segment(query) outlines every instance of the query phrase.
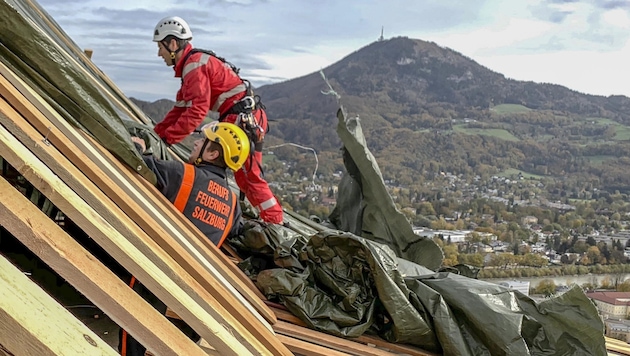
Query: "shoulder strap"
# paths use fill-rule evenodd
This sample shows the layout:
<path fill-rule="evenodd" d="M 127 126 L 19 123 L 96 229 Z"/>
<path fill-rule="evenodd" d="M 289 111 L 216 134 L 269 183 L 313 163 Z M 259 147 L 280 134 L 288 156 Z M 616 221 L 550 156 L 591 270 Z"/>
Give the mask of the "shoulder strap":
<path fill-rule="evenodd" d="M 182 177 L 182 181 L 177 195 L 174 202 L 175 207 L 181 212 L 183 212 L 193 187 L 195 176 L 195 168 L 193 165 L 184 163 L 184 173 Z"/>
<path fill-rule="evenodd" d="M 184 64 L 190 56 L 195 53 L 204 53 L 212 56 L 216 58 L 222 62 L 226 64 L 238 75 L 240 70 L 240 68 L 236 67 L 236 66 L 229 62 L 224 58 L 217 55 L 213 51 L 209 50 L 202 49 L 196 48 L 194 48 L 183 58 Z"/>

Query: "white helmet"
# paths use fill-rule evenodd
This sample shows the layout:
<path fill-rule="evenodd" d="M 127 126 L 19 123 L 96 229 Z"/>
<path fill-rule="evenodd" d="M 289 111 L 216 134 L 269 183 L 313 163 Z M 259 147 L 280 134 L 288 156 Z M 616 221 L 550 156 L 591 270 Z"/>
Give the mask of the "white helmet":
<path fill-rule="evenodd" d="M 153 42 L 158 42 L 164 40 L 167 36 L 171 35 L 179 39 L 186 40 L 192 40 L 192 32 L 189 26 L 182 18 L 175 16 L 166 17 L 159 21 L 155 27 L 153 38 Z"/>

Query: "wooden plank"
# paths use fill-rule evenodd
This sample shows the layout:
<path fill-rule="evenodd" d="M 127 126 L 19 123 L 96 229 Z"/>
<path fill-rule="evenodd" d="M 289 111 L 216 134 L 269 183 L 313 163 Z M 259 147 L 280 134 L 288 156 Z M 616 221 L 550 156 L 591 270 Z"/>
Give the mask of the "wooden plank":
<path fill-rule="evenodd" d="M 0 122 L 8 126 L 11 133 L 18 135 L 20 140 L 44 160 L 46 165 L 69 184 L 84 199 L 94 208 L 111 224 L 129 238 L 140 239 L 135 245 L 142 246 L 149 240 L 155 246 L 155 241 L 162 242 L 162 246 L 168 246 L 162 257 L 156 257 L 151 260 L 161 266 L 161 270 L 169 270 L 176 266 L 179 272 L 178 276 L 185 278 L 180 284 L 191 288 L 189 294 L 210 313 L 216 314 L 234 329 L 234 334 L 241 338 L 246 339 L 255 349 L 262 348 L 274 350 L 280 354 L 290 352 L 273 336 L 273 331 L 262 326 L 260 320 L 246 310 L 242 303 L 237 303 L 229 292 L 221 288 L 221 284 L 212 278 L 202 266 L 194 264 L 196 260 L 187 255 L 179 245 L 172 243 L 171 235 L 165 234 L 148 236 L 131 221 L 127 212 L 123 212 L 89 180 L 83 175 L 84 169 L 79 170 L 74 166 L 52 146 L 39 144 L 44 138 L 25 122 L 20 122 L 19 115 L 13 111 L 4 101 L 0 100 L 0 110 L 12 114 L 13 119 L 0 115 Z M 182 270 L 181 265 L 188 266 L 194 277 L 199 275 L 205 289 L 201 287 L 196 279 L 188 280 L 189 273 Z M 177 256 L 181 264 L 163 262 Z M 158 225 L 153 220 L 141 221 L 146 225 Z M 143 252 L 151 254 L 160 247 L 154 246 L 152 250 Z M 117 198 L 133 203 L 122 195 Z M 215 297 L 219 297 L 224 303 L 219 303 Z M 136 210 L 142 210 L 139 206 Z"/>
<path fill-rule="evenodd" d="M 81 171 L 88 173 L 92 172 L 90 177 L 97 182 L 104 182 L 116 175 L 120 176 L 122 174 L 114 169 L 108 172 L 93 172 L 89 169 L 97 169 L 93 161 L 98 161 L 102 164 L 102 158 L 95 157 L 94 159 L 82 156 L 84 150 L 94 149 L 91 145 L 87 144 L 82 148 L 72 147 L 67 138 L 57 130 L 56 126 L 47 126 L 46 135 L 48 142 L 67 148 L 65 153 L 75 158 L 73 161 L 80 164 Z M 237 313 L 222 313 L 232 315 L 241 319 L 244 322 L 252 325 L 246 328 L 254 335 L 258 335 L 255 338 L 270 348 L 280 352 L 290 352 L 274 337 L 270 326 L 266 325 L 267 331 L 257 322 L 251 320 L 248 316 L 252 314 L 242 310 Z M 237 292 L 218 270 L 214 269 L 216 276 L 221 277 L 225 284 L 227 284 L 234 293 L 220 289 L 222 285 L 209 277 L 200 281 L 208 290 L 212 291 L 212 296 L 201 298 L 204 301 L 214 300 L 214 296 L 223 300 L 224 307 L 229 309 L 238 310 L 243 308 L 243 304 L 236 303 L 229 296 L 235 295 L 244 298 L 241 294 Z M 167 248 L 170 256 L 178 258 L 178 261 L 184 266 L 189 266 L 188 271 L 198 278 L 199 274 L 207 271 L 199 265 L 190 265 L 196 261 L 183 251 L 176 245 L 172 245 L 172 233 L 152 233 L 151 237 L 162 242 L 162 246 Z M 125 215 L 133 216 L 137 217 L 136 221 L 141 224 L 144 228 L 154 232 L 157 227 L 166 220 L 163 216 L 159 215 L 159 211 L 154 207 L 156 219 L 154 220 L 149 217 L 142 218 L 140 214 L 144 213 L 147 210 L 143 206 L 139 207 L 135 206 L 125 211 Z M 18 108 L 22 108 L 24 112 L 32 117 L 43 116 L 34 109 L 30 111 L 26 109 L 32 104 L 24 99 L 20 100 L 20 94 L 5 80 L 7 84 L 4 87 L 0 85 L 0 90 L 6 98 L 13 98 L 14 105 Z M 129 199 L 119 188 L 116 184 L 110 182 L 109 185 L 98 185 L 105 190 L 111 189 L 110 196 L 116 199 L 116 203 L 122 207 L 129 206 L 136 203 L 136 199 Z M 46 148 L 36 144 L 42 140 L 36 139 L 31 139 L 33 143 L 30 145 L 31 149 L 37 150 L 41 150 Z M 84 181 L 72 186 L 76 190 L 85 190 L 84 186 L 89 182 Z M 71 127 L 63 126 L 70 134 L 80 138 L 82 137 Z M 91 204 L 98 204 L 103 200 L 109 199 L 97 198 L 90 201 Z M 198 255 L 198 251 L 193 246 L 188 245 L 191 252 Z M 178 236 L 182 238 L 188 237 L 191 233 L 185 234 L 180 232 Z M 46 163 L 54 166 L 54 162 L 58 162 L 60 158 L 58 158 Z M 246 336 L 250 333 L 244 330 L 237 334 Z M 63 179 L 70 180 L 77 174 L 72 174 Z M 254 296 L 250 296 L 264 306 L 261 300 Z M 275 320 L 275 315 L 265 306 L 265 307 Z M 260 319 L 260 314 L 253 314 L 256 318 Z M 173 209 L 172 204 L 168 203 L 167 207 Z M 109 209 L 98 209 L 105 213 Z M 214 310 L 221 309 L 216 307 L 209 308 Z M 219 251 L 220 255 L 227 257 Z M 67 125 L 66 121 L 60 121 Z M 249 290 L 247 286 L 242 288 Z M 225 318 L 231 317 L 226 314 Z M 161 195 L 157 190 L 156 194 Z M 122 184 L 126 184 L 123 179 Z M 6 79 L 2 76 L 0 79 Z M 216 264 L 221 267 L 220 263 Z M 97 151 L 94 155 L 98 155 Z M 258 320 L 261 322 L 265 320 Z"/>
<path fill-rule="evenodd" d="M 240 315 L 240 318 L 252 324 L 255 329 L 248 329 L 244 327 L 237 321 L 235 316 L 224 311 L 224 309 L 208 291 L 200 287 L 195 283 L 192 287 L 196 293 L 189 292 L 208 311 L 222 316 L 226 323 L 235 328 L 234 333 L 240 337 L 247 338 L 249 342 L 258 345 L 265 345 L 272 349 L 277 348 L 283 351 L 289 352 L 274 336 L 272 332 L 252 321 L 251 315 L 244 311 L 245 315 Z M 49 146 L 36 144 L 42 139 L 27 137 L 14 126 L 12 130 L 17 132 L 24 141 L 28 143 L 30 147 L 46 158 L 48 166 L 54 168 L 55 172 L 73 182 L 74 189 L 86 196 L 90 195 L 89 189 L 85 188 L 93 184 L 84 178 L 77 183 L 76 179 L 83 174 L 68 162 L 66 168 L 75 170 L 70 175 L 58 164 L 66 159 L 57 153 L 55 160 L 50 157 L 52 150 Z M 134 223 L 128 222 L 122 225 L 116 221 L 116 217 L 123 220 L 129 219 L 121 212 L 114 214 L 118 209 L 106 196 L 99 195 L 88 199 L 93 207 L 96 206 L 96 210 L 109 221 L 113 223 L 119 231 L 127 229 Z M 133 225 L 125 234 L 128 238 L 143 235 L 145 241 L 151 239 Z M 162 266 L 162 270 L 169 270 L 173 268 L 173 264 L 163 264 L 164 257 L 155 257 L 152 261 Z M 249 330 L 254 334 L 263 335 L 259 338 L 251 336 Z M 94 186 L 91 190 L 100 193 Z M 136 242 L 137 247 L 144 242 Z M 184 285 L 190 285 L 190 280 Z M 231 306 L 239 304 L 232 302 Z M 170 259 L 167 253 L 165 258 Z M 4 121 L 0 116 L 0 121 Z M 186 272 L 181 272 L 183 276 Z M 180 269 L 182 268 L 175 264 Z"/>
<path fill-rule="evenodd" d="M 49 266 L 97 306 L 115 322 L 126 330 L 151 351 L 160 355 L 206 355 L 201 349 L 151 306 L 70 236 L 4 179 L 0 176 L 0 224 Z"/>
<path fill-rule="evenodd" d="M 305 341 L 309 343 L 322 346 L 353 355 L 370 356 L 392 356 L 392 353 L 349 340 L 316 331 L 305 327 L 299 326 L 282 321 L 278 321 L 274 326 L 274 330 L 279 334 L 288 336 Z"/>
<path fill-rule="evenodd" d="M 116 183 L 111 179 L 116 173 L 102 171 L 96 162 L 102 163 L 102 159 L 95 157 L 88 157 L 83 153 L 87 150 L 75 147 L 51 124 L 47 126 L 46 136 L 48 141 L 56 146 L 64 148 L 64 152 L 71 161 L 78 163 L 79 170 L 89 175 L 91 179 L 149 235 L 153 237 L 158 243 L 207 289 L 223 303 L 232 314 L 243 314 L 249 309 L 249 313 L 253 314 L 266 324 L 259 314 L 243 296 L 232 284 L 215 265 L 208 262 L 207 258 L 198 251 L 197 246 L 189 243 L 183 246 L 179 246 L 173 242 L 172 237 L 178 237 L 180 242 L 188 242 L 191 238 L 186 238 L 187 234 L 183 232 L 163 229 L 164 226 L 169 226 L 157 207 L 148 208 L 140 203 L 149 204 L 148 198 L 129 199 L 121 188 L 123 184 L 129 185 L 119 173 L 120 182 Z M 10 85 L 4 77 L 0 77 L 0 93 L 7 92 L 6 96 L 10 98 L 16 107 L 29 115 L 35 116 L 35 108 L 29 108 L 26 100 L 18 100 L 17 93 L 10 90 Z M 265 306 L 264 310 L 271 320 L 275 322 L 275 315 Z M 231 296 L 238 298 L 242 303 L 235 303 L 227 299 Z M 254 296 L 249 297 L 264 306 L 260 300 Z M 171 203 L 166 201 L 166 207 L 172 207 Z M 161 193 L 155 190 L 156 195 L 163 197 Z M 223 283 L 216 283 L 215 278 L 219 279 Z M 209 241 L 205 236 L 201 235 L 203 240 Z M 5 126 L 12 124 L 5 121 Z M 68 131 L 74 131 L 69 126 Z M 191 259 L 191 254 L 197 257 Z M 267 329 L 271 330 L 270 326 L 266 325 Z M 2 84 L 7 84 L 3 89 Z M 240 287 L 244 289 L 250 287 Z"/>
<path fill-rule="evenodd" d="M 256 292 L 258 291 L 249 279 L 234 265 L 225 263 L 226 256 L 212 245 L 204 244 L 208 239 L 184 217 L 148 182 L 137 175 L 125 176 L 120 172 L 129 172 L 129 167 L 125 166 L 103 149 L 98 150 L 64 120 L 58 116 L 54 110 L 7 68 L 0 63 L 0 92 L 30 123 L 83 171 L 101 188 L 131 215 L 135 222 L 152 236 L 163 234 L 154 230 L 160 227 L 169 235 L 181 242 L 190 254 L 194 256 L 229 292 L 216 293 L 220 298 L 231 294 L 240 299 L 245 298 L 249 303 L 242 302 L 248 308 L 254 307 L 268 322 L 275 322 L 275 316 L 262 302 Z M 193 273 L 201 268 L 194 268 L 188 272 Z M 141 214 L 149 214 L 153 219 L 149 219 Z M 155 198 L 162 203 L 156 207 Z M 171 221 L 179 222 L 181 225 L 172 225 Z M 142 207 L 129 206 L 136 203 Z"/>
<path fill-rule="evenodd" d="M 288 312 L 283 312 L 279 317 L 280 321 L 274 325 L 274 329 L 278 334 L 278 338 L 293 352 L 304 351 L 291 343 L 286 343 L 288 337 L 293 341 L 300 340 L 308 344 L 312 352 L 304 355 L 326 355 L 325 351 L 333 350 L 347 354 L 354 355 L 377 356 L 387 356 L 403 354 L 413 356 L 439 356 L 438 354 L 432 353 L 416 348 L 412 346 L 390 343 L 380 338 L 371 336 L 363 336 L 351 339 L 347 339 L 331 335 L 307 328 L 302 321 Z M 181 319 L 176 313 L 169 309 L 165 315 L 171 318 Z M 289 322 L 282 321 L 285 319 L 292 320 Z M 324 347 L 321 350 L 317 347 Z"/>
<path fill-rule="evenodd" d="M 145 209 L 136 205 L 136 201 L 125 196 L 115 184 L 111 183 L 107 186 L 112 189 L 109 195 L 115 197 L 119 206 L 128 208 L 122 213 L 112 215 L 112 212 L 120 209 L 103 194 L 89 199 L 89 203 L 99 211 L 109 222 L 114 224 L 121 219 L 125 221 L 134 216 L 139 217 L 135 220 L 139 222 L 150 232 L 152 238 L 166 248 L 166 255 L 174 257 L 179 264 L 185 267 L 204 288 L 197 288 L 197 293 L 202 293 L 197 299 L 207 310 L 221 314 L 224 319 L 232 320 L 231 325 L 237 329 L 236 334 L 248 339 L 253 343 L 262 345 L 266 348 L 281 353 L 290 353 L 274 336 L 268 324 L 266 328 L 260 323 L 264 321 L 247 310 L 242 303 L 236 302 L 230 297 L 235 294 L 243 298 L 238 292 L 230 293 L 214 280 L 207 270 L 200 265 L 183 250 L 181 246 L 172 243 L 171 235 L 163 231 L 156 230 L 160 226 L 149 216 L 144 216 Z M 76 191 L 83 197 L 91 197 L 92 193 L 86 190 L 87 186 L 94 185 L 89 180 L 80 178 L 88 169 L 96 167 L 90 159 L 81 156 L 82 150 L 76 148 L 68 150 L 76 156 L 75 162 L 81 162 L 81 170 L 75 168 L 71 163 L 59 164 L 67 159 L 57 152 L 48 149 L 49 146 L 39 144 L 44 138 L 26 123 L 19 123 L 15 113 L 10 121 L 7 117 L 0 117 L 0 122 L 8 126 L 11 132 L 19 136 L 19 139 L 42 158 L 48 167 L 50 167 Z M 47 134 L 47 141 L 53 143 L 59 142 L 52 137 L 62 137 L 55 127 L 50 126 L 50 130 Z M 92 174 L 101 182 L 108 180 L 110 175 L 101 172 Z M 13 109 L 7 106 L 6 102 L 0 101 L 0 109 L 9 113 Z M 145 235 L 142 230 L 132 228 L 128 235 Z M 119 231 L 134 224 L 130 221 L 122 226 L 115 226 Z M 91 191 L 101 193 L 95 186 Z M 218 298 L 222 303 L 216 302 Z"/>
<path fill-rule="evenodd" d="M 366 345 L 374 345 L 384 350 L 389 350 L 396 353 L 413 356 L 437 356 L 437 354 L 424 350 L 414 346 L 403 344 L 391 343 L 377 336 L 363 335 L 359 337 L 351 339 L 343 339 L 345 340 Z M 292 324 L 304 327 L 307 325 L 299 318 L 292 314 L 281 305 L 275 305 L 275 303 L 269 303 L 279 320 Z M 325 335 L 327 334 L 321 333 L 321 334 Z"/>
<path fill-rule="evenodd" d="M 115 259 L 144 284 L 159 298 L 181 315 L 189 325 L 224 355 L 249 355 L 256 351 L 268 354 L 255 340 L 246 340 L 232 329 L 236 326 L 232 319 L 221 315 L 222 309 L 219 304 L 217 310 L 209 310 L 207 302 L 203 308 L 199 303 L 199 297 L 189 285 L 194 281 L 162 250 L 132 233 L 124 235 L 113 227 L 95 210 L 75 193 L 66 184 L 4 128 L 0 125 L 0 149 L 4 158 L 56 206 L 79 226 Z M 171 268 L 162 270 L 157 264 L 165 264 Z"/>
<path fill-rule="evenodd" d="M 300 355 L 309 356 L 348 356 L 352 354 L 345 353 L 325 347 L 307 342 L 284 335 L 278 335 L 278 337 L 290 350 L 296 354 Z"/>
<path fill-rule="evenodd" d="M 0 345 L 0 356 L 15 356 L 14 354 L 9 352 L 1 343 Z"/>
<path fill-rule="evenodd" d="M 17 356 L 22 355 L 36 355 L 40 356 L 57 355 L 101 355 L 116 356 L 117 352 L 60 305 L 56 301 L 29 279 L 8 261 L 0 255 L 0 344 L 11 353 Z"/>

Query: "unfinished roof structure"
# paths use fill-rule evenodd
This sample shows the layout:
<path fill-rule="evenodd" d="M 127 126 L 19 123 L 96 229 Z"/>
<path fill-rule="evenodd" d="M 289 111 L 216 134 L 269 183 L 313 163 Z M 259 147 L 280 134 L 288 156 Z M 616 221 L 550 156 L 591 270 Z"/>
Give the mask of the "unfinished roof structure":
<path fill-rule="evenodd" d="M 247 276 L 239 254 L 228 257 L 200 233 L 152 184 L 156 180 L 130 142 L 129 129 L 153 124 L 78 47 L 37 3 L 31 0 L 0 0 L 0 227 L 0 244 L 16 240 L 155 355 L 412 355 L 561 354 L 607 354 L 601 324 L 592 304 L 577 287 L 559 298 L 540 305 L 512 291 L 441 269 L 442 253 L 430 240 L 415 237 L 384 189 L 377 164 L 365 146 L 358 120 L 348 119 L 341 108 L 337 114 L 349 175 L 339 207 L 331 218 L 336 227 L 320 225 L 287 210 L 288 227 L 252 225 L 245 239 L 232 241 L 236 248 L 251 252 L 252 240 L 272 242 L 277 268 L 258 272 L 256 284 Z M 116 350 L 71 313 L 45 289 L 32 282 L 0 249 L 0 355 L 116 355 Z M 122 281 L 116 266 L 137 278 L 170 309 L 167 316 L 160 314 Z M 307 279 L 327 283 L 328 289 L 302 285 L 285 293 L 280 287 L 307 271 L 315 273 Z M 204 340 L 194 344 L 166 318 L 184 319 Z M 609 339 L 607 349 L 630 355 L 626 346 Z M 307 304 L 325 295 L 337 303 L 331 306 Z M 349 276 L 370 280 L 370 284 L 361 286 Z M 165 154 L 178 160 L 177 146 Z M 325 308 L 328 316 L 318 315 Z"/>

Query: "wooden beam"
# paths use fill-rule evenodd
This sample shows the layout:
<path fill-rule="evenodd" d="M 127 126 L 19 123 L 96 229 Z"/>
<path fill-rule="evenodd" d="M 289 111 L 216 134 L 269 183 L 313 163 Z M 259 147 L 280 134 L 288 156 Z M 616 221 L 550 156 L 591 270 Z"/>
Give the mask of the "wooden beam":
<path fill-rule="evenodd" d="M 290 350 L 296 354 L 300 355 L 309 356 L 349 356 L 353 354 L 344 353 L 336 350 L 325 347 L 300 340 L 289 336 L 283 335 L 279 335 L 278 337 Z"/>
<path fill-rule="evenodd" d="M 0 344 L 9 352 L 17 356 L 24 355 L 52 356 L 57 355 L 100 355 L 116 356 L 117 352 L 60 305 L 51 297 L 28 278 L 2 256 L 0 256 Z"/>
<path fill-rule="evenodd" d="M 103 149 L 99 150 L 64 120 L 18 77 L 0 62 L 0 94 L 28 120 L 41 133 L 84 172 L 120 206 L 129 213 L 133 220 L 152 236 L 161 236 L 162 232 L 154 230 L 161 228 L 169 235 L 177 239 L 204 268 L 193 268 L 189 273 L 204 269 L 208 269 L 228 292 L 215 293 L 220 297 L 232 295 L 240 299 L 245 298 L 249 303 L 242 302 L 248 308 L 254 307 L 268 322 L 275 322 L 275 315 L 264 304 L 256 293 L 257 290 L 247 276 L 231 263 L 225 263 L 228 258 L 214 246 L 207 246 L 208 239 L 184 217 L 148 182 L 137 175 L 121 174 L 131 170 Z M 162 203 L 156 205 L 155 199 Z M 149 214 L 151 218 L 142 215 Z"/>
<path fill-rule="evenodd" d="M 391 352 L 385 351 L 346 339 L 338 337 L 304 327 L 280 321 L 274 325 L 274 329 L 278 334 L 289 336 L 296 339 L 302 340 L 309 343 L 326 347 L 335 350 L 353 355 L 370 356 L 393 356 Z"/>
<path fill-rule="evenodd" d="M 262 348 L 274 350 L 280 354 L 289 354 L 289 350 L 275 338 L 269 325 L 265 326 L 256 311 L 248 312 L 242 303 L 235 302 L 231 296 L 235 295 L 243 299 L 241 294 L 235 291 L 231 293 L 213 278 L 208 271 L 177 244 L 173 244 L 172 235 L 160 229 L 160 225 L 151 216 L 143 215 L 147 209 L 137 205 L 137 201 L 129 198 L 117 185 L 107 180 L 118 172 L 114 170 L 110 175 L 99 171 L 94 161 L 102 163 L 102 159 L 91 159 L 83 156 L 83 151 L 89 149 L 90 145 L 83 149 L 67 146 L 71 145 L 54 126 L 48 126 L 46 134 L 47 142 L 63 146 L 79 165 L 80 170 L 73 166 L 66 158 L 49 146 L 39 144 L 45 139 L 25 122 L 21 122 L 14 110 L 11 118 L 0 116 L 0 121 L 9 128 L 10 132 L 18 136 L 20 140 L 44 160 L 46 165 L 51 168 L 98 211 L 119 231 L 130 230 L 124 235 L 133 236 L 147 236 L 128 219 L 135 216 L 137 221 L 166 251 L 166 259 L 175 258 L 179 265 L 186 267 L 186 272 L 190 273 L 204 288 L 193 286 L 195 299 L 208 311 L 222 316 L 235 329 L 235 334 Z M 102 189 L 115 199 L 117 204 L 113 203 L 95 187 L 86 189 L 94 184 L 83 176 L 82 172 L 90 174 Z M 0 109 L 8 113 L 13 109 L 0 100 Z M 7 87 L 1 87 L 4 77 L 0 77 L 0 92 L 4 91 L 13 94 Z M 23 109 L 30 104 L 24 100 L 15 100 Z M 156 211 L 156 219 L 162 222 L 166 219 Z M 114 213 L 120 207 L 127 207 L 123 213 Z M 31 111 L 25 110 L 28 115 L 35 115 L 35 110 Z M 154 258 L 154 262 L 159 264 L 163 259 Z M 220 276 L 227 283 L 219 271 L 215 270 L 216 275 Z M 169 269 L 168 265 L 163 265 L 161 269 Z M 190 247 L 191 252 L 196 253 L 196 249 Z M 72 132 L 73 128 L 69 127 L 67 131 Z M 148 235 L 145 240 L 149 240 Z"/>
<path fill-rule="evenodd" d="M 274 329 L 278 333 L 278 337 L 291 351 L 306 355 L 326 355 L 326 351 L 340 352 L 344 354 L 367 356 L 389 356 L 401 354 L 411 356 L 440 356 L 437 354 L 428 352 L 412 346 L 401 344 L 396 344 L 388 342 L 378 337 L 372 336 L 362 336 L 357 338 L 347 339 L 328 334 L 307 328 L 301 320 L 287 312 L 282 312 L 279 316 L 280 321 L 274 325 Z M 309 345 L 310 353 L 303 353 L 304 350 L 295 343 L 298 340 Z M 166 316 L 170 318 L 181 319 L 176 313 L 167 308 Z"/>
<path fill-rule="evenodd" d="M 121 234 L 93 208 L 82 199 L 2 126 L 0 126 L 0 151 L 3 157 L 58 208 L 69 217 L 126 269 L 134 275 L 161 300 L 175 310 L 198 333 L 224 355 L 250 355 L 255 350 L 265 353 L 264 348 L 260 347 L 255 340 L 246 340 L 236 333 L 241 331 L 241 326 L 238 331 L 234 331 L 235 324 L 230 316 L 221 316 L 222 307 L 218 304 L 216 309 L 211 311 L 208 306 L 213 300 L 208 301 L 203 307 L 199 304 L 200 300 L 194 289 L 189 286 L 193 281 L 168 255 L 151 241 L 144 240 L 133 233 Z M 171 268 L 158 267 L 164 264 Z M 104 201 L 109 199 L 103 196 Z"/>
<path fill-rule="evenodd" d="M 397 354 L 401 354 L 413 356 L 437 356 L 437 354 L 424 350 L 414 346 L 403 344 L 391 343 L 377 336 L 363 335 L 356 338 L 350 339 L 342 339 L 350 342 L 363 344 L 364 345 L 374 345 L 384 350 L 388 350 Z M 285 309 L 281 304 L 280 307 L 274 305 L 272 309 L 277 316 L 279 320 L 292 324 L 306 328 L 306 324 L 300 319 Z M 329 335 L 327 336 L 331 337 L 333 336 Z"/>
<path fill-rule="evenodd" d="M 162 315 L 145 301 L 114 274 L 26 198 L 8 183 L 4 178 L 0 177 L 0 224 L 49 266 L 97 306 L 115 322 L 126 330 L 151 351 L 160 355 L 206 355 L 202 350 Z"/>
<path fill-rule="evenodd" d="M 15 356 L 14 354 L 9 352 L 4 346 L 0 344 L 0 356 Z"/>
<path fill-rule="evenodd" d="M 262 322 L 266 324 L 257 311 L 261 310 L 274 317 L 267 317 L 275 322 L 275 315 L 253 294 L 247 301 L 233 285 L 240 285 L 227 280 L 230 275 L 221 271 L 221 262 L 210 263 L 207 258 L 213 258 L 208 254 L 202 254 L 197 248 L 208 250 L 201 242 L 193 243 L 202 239 L 208 241 L 206 237 L 194 239 L 190 237 L 190 232 L 175 229 L 164 217 L 161 210 L 150 203 L 149 197 L 138 194 L 116 167 L 109 166 L 110 170 L 104 171 L 100 168 L 105 164 L 92 144 L 98 145 L 95 141 L 90 142 L 70 126 L 64 126 L 68 135 L 73 135 L 83 138 L 84 147 L 76 147 L 51 123 L 42 118 L 36 108 L 31 107 L 30 102 L 20 98 L 18 93 L 4 77 L 0 75 L 0 93 L 11 99 L 11 104 L 39 125 L 47 123 L 45 130 L 46 140 L 62 150 L 69 160 L 76 163 L 80 171 L 86 174 L 137 224 L 176 260 L 181 265 L 226 307 L 231 314 L 245 314 L 247 309 Z M 35 143 L 41 141 L 32 137 L 40 134 L 21 125 L 24 130 L 28 130 L 33 149 L 41 149 Z M 7 128 L 13 127 L 17 124 L 6 118 L 3 122 Z M 60 160 L 60 155 L 46 162 L 49 166 Z M 248 300 L 255 300 L 261 307 L 254 309 Z M 164 204 L 165 210 L 173 207 L 167 200 Z M 233 303 L 230 297 L 238 298 L 242 303 Z M 164 198 L 159 191 L 155 190 L 155 195 Z M 6 110 L 10 110 L 6 104 L 0 103 Z M 177 238 L 180 245 L 174 243 L 173 237 Z M 85 155 L 92 150 L 93 156 Z M 66 181 L 77 175 L 71 174 Z M 129 199 L 127 192 L 130 193 L 133 199 Z M 192 224 L 193 231 L 199 231 Z M 126 166 L 122 166 L 124 171 L 128 171 Z M 244 290 L 250 287 L 240 286 Z M 271 330 L 270 326 L 266 325 L 267 330 Z M 111 178 L 117 178 L 116 183 Z M 122 187 L 130 188 L 124 191 Z M 216 279 L 222 282 L 216 284 Z"/>

